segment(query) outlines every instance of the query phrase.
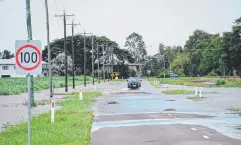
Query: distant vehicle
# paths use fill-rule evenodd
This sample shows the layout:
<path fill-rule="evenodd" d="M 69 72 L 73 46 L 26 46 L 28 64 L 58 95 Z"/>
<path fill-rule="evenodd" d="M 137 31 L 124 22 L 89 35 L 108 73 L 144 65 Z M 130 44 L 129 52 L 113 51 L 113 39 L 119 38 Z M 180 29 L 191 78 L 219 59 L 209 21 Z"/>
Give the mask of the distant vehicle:
<path fill-rule="evenodd" d="M 130 87 L 132 89 L 141 87 L 141 80 L 137 77 L 129 77 L 127 81 L 129 83 L 127 84 L 129 89 Z"/>
<path fill-rule="evenodd" d="M 170 72 L 170 78 L 175 78 L 179 77 L 179 76 L 171 71 Z"/>

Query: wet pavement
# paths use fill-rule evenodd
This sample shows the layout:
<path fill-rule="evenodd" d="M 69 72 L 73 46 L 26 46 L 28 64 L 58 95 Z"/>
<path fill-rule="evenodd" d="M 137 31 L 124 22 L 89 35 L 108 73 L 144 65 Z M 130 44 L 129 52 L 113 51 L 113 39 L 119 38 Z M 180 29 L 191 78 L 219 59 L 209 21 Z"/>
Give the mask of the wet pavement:
<path fill-rule="evenodd" d="M 203 96 L 208 98 L 203 101 L 194 101 L 186 99 L 187 95 L 166 95 L 160 92 L 164 89 L 162 88 L 153 88 L 147 81 L 143 81 L 142 88 L 135 90 L 130 90 L 126 88 L 126 84 L 122 84 L 110 94 L 99 100 L 97 102 L 93 109 L 95 116 L 92 129 L 92 141 L 91 145 L 147 145 L 158 145 L 162 144 L 175 145 L 191 145 L 195 144 L 206 145 L 241 145 L 241 116 L 234 114 L 228 114 L 227 106 L 234 105 L 239 105 L 241 100 L 236 94 L 231 94 L 236 90 L 228 89 L 205 88 Z M 170 85 L 168 89 L 177 88 L 185 88 L 182 86 Z M 194 88 L 190 87 L 185 89 L 191 90 Z M 113 104 L 108 102 L 115 102 Z M 229 94 L 227 99 L 227 93 Z"/>

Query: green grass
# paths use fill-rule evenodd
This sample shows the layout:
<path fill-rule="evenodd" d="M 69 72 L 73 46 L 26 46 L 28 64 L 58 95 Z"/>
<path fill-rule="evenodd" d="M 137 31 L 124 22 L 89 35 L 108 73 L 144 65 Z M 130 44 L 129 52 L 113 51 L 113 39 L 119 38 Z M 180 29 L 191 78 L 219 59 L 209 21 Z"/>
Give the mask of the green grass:
<path fill-rule="evenodd" d="M 188 97 L 186 98 L 194 101 L 201 101 L 207 98 L 205 97 L 191 96 L 193 97 Z"/>
<path fill-rule="evenodd" d="M 27 78 L 0 78 L 0 95 L 8 95 L 19 94 L 25 92 L 27 92 Z M 38 77 L 34 78 L 34 89 L 35 91 L 48 89 L 49 87 L 49 78 L 47 77 Z M 53 87 L 55 88 L 59 88 L 64 87 L 65 83 L 65 77 L 63 76 L 59 76 L 61 77 L 53 77 Z M 82 76 L 77 76 L 75 79 L 75 84 L 78 85 L 83 84 L 84 82 L 84 77 Z M 68 85 L 71 86 L 72 84 L 72 78 L 70 75 L 68 78 Z M 90 83 L 92 79 L 90 78 L 92 77 L 87 77 L 87 82 Z"/>
<path fill-rule="evenodd" d="M 93 113 L 87 110 L 88 106 L 93 103 L 93 99 L 89 99 L 95 97 L 102 95 L 98 92 L 83 92 L 84 100 L 79 102 L 78 98 L 78 94 L 74 93 L 73 95 L 69 96 L 69 100 L 57 103 L 63 107 L 56 111 L 55 118 L 55 123 L 53 124 L 50 123 L 50 113 L 46 113 L 32 119 L 32 144 L 35 145 L 64 145 L 62 144 L 69 145 L 86 145 L 90 143 L 91 132 Z M 0 145 L 26 145 L 28 137 L 27 127 L 27 123 L 22 123 L 13 127 L 8 127 L 5 132 L 0 133 Z"/>
<path fill-rule="evenodd" d="M 187 90 L 177 89 L 173 89 L 171 90 L 166 90 L 162 91 L 163 93 L 172 95 L 179 94 L 191 94 L 195 92 Z"/>
<path fill-rule="evenodd" d="M 231 106 L 227 109 L 230 111 L 235 114 L 237 114 L 241 115 L 241 108 L 239 107 L 233 106 Z"/>
<path fill-rule="evenodd" d="M 149 82 L 155 87 L 158 88 L 160 88 L 160 83 L 158 82 L 153 81 Z"/>
<path fill-rule="evenodd" d="M 190 86 L 207 87 L 241 87 L 241 79 L 239 78 L 235 78 L 231 77 L 227 78 L 223 78 L 224 81 L 225 79 L 225 84 L 223 85 L 216 85 L 215 83 L 217 79 L 218 78 L 210 77 L 200 77 L 202 78 L 196 77 L 181 77 L 179 78 L 148 78 L 148 80 L 152 85 L 156 87 L 160 87 L 160 85 L 155 85 L 157 84 L 153 83 L 154 81 L 155 80 L 160 81 L 160 84 L 166 84 L 179 85 Z M 214 84 L 209 84 L 205 82 L 210 82 Z"/>

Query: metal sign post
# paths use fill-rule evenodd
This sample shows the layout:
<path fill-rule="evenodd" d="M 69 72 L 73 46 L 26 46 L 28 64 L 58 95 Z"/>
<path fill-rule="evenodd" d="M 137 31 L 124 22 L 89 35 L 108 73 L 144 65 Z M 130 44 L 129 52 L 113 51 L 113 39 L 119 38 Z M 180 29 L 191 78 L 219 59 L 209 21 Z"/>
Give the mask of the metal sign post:
<path fill-rule="evenodd" d="M 27 75 L 28 79 L 28 145 L 31 145 L 31 102 L 33 98 L 31 98 L 32 94 L 32 85 L 31 87 L 32 79 L 33 75 L 41 75 L 42 73 L 42 57 L 41 42 L 36 40 L 17 40 L 15 43 L 16 56 L 15 59 L 16 73 L 20 75 Z"/>

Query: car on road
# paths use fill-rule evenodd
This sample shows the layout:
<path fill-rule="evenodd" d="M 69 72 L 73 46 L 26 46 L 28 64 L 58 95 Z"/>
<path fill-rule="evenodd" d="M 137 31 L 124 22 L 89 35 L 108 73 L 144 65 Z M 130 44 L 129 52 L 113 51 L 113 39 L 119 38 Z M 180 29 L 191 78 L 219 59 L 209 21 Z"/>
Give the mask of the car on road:
<path fill-rule="evenodd" d="M 141 87 L 141 79 L 140 81 L 139 77 L 129 77 L 127 81 L 128 88 L 131 88 L 132 89 Z"/>

